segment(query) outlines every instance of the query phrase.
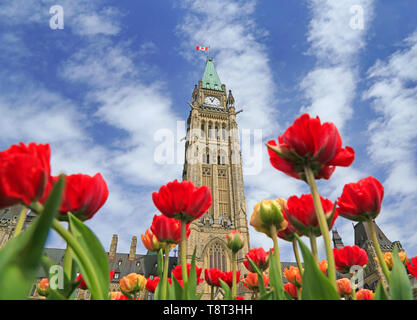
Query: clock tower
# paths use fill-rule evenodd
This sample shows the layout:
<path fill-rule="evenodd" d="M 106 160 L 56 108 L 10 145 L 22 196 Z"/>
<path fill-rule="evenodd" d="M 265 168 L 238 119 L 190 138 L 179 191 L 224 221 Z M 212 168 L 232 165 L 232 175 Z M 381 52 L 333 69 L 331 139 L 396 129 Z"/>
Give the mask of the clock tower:
<path fill-rule="evenodd" d="M 197 266 L 204 268 L 217 268 L 223 271 L 232 271 L 231 252 L 226 246 L 226 235 L 234 230 L 239 230 L 245 240 L 245 246 L 238 254 L 238 265 L 237 270 L 241 270 L 241 279 L 247 272 L 242 262 L 249 249 L 249 237 L 244 190 L 239 136 L 236 119 L 235 101 L 230 89 L 226 94 L 226 86 L 222 84 L 215 68 L 213 60 L 208 57 L 202 78 L 194 88 L 192 96 L 191 108 L 187 123 L 187 137 L 185 149 L 185 161 L 183 171 L 183 180 L 191 181 L 197 186 L 207 185 L 211 190 L 213 201 L 212 206 L 200 219 L 193 222 L 190 227 L 191 232 L 187 245 L 187 262 L 191 261 L 193 251 L 196 247 Z M 210 288 L 205 282 L 199 286 L 199 292 L 204 291 L 203 298 L 209 298 Z M 243 285 L 238 284 L 238 295 L 243 295 L 246 289 Z"/>

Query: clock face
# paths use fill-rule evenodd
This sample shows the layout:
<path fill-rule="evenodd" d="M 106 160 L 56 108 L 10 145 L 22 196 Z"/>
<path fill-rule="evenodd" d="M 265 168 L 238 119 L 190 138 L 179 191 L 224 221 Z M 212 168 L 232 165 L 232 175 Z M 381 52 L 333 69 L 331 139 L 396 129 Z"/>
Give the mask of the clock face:
<path fill-rule="evenodd" d="M 218 98 L 210 96 L 209 96 L 205 98 L 204 103 L 210 106 L 216 107 L 220 107 L 221 106 L 220 101 Z"/>

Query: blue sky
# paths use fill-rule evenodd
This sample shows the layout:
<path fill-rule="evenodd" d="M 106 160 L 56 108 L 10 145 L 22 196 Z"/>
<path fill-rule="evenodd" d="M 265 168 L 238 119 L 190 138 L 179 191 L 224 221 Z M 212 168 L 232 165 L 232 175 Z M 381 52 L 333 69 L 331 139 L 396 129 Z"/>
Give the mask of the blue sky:
<path fill-rule="evenodd" d="M 409 256 L 417 256 L 417 173 L 416 164 L 417 112 L 417 23 L 415 19 L 417 3 L 411 0 L 396 1 L 374 0 L 234 1 L 230 0 L 196 1 L 181 0 L 169 1 L 39 0 L 7 0 L 0 3 L 0 150 L 20 141 L 51 144 L 53 173 L 102 173 L 109 185 L 110 197 L 103 209 L 88 223 L 108 250 L 113 233 L 119 235 L 119 251 L 128 253 L 131 236 L 139 237 L 149 226 L 156 211 L 150 195 L 166 182 L 181 178 L 183 155 L 182 131 L 177 133 L 177 121 L 186 121 L 193 87 L 203 75 L 205 54 L 194 49 L 196 45 L 210 45 L 220 79 L 233 91 L 237 107 L 245 109 L 238 117 L 239 128 L 249 130 L 262 129 L 262 137 L 249 149 L 243 149 L 244 173 L 248 220 L 258 200 L 308 193 L 307 185 L 271 168 L 262 142 L 279 136 L 303 112 L 334 122 L 340 130 L 344 144 L 352 146 L 356 152 L 356 160 L 350 168 L 338 168 L 330 181 L 319 181 L 319 189 L 323 196 L 336 200 L 345 184 L 372 175 L 379 179 L 385 187 L 384 208 L 376 221 L 392 241 L 400 240 Z M 175 134 L 175 164 L 158 164 L 153 157 L 160 142 L 154 137 L 166 128 Z M 51 30 L 49 23 L 52 15 L 49 10 L 52 5 L 61 5 L 64 11 L 64 29 Z M 347 245 L 353 244 L 353 229 L 350 221 L 339 218 L 335 225 Z M 250 228 L 251 246 L 270 248 L 269 239 Z M 351 20 L 359 12 L 350 10 L 358 5 L 363 16 L 363 28 L 352 27 Z M 253 175 L 250 161 L 256 151 L 262 165 L 261 170 Z M 292 260 L 291 246 L 280 241 L 283 259 Z M 62 248 L 62 242 L 52 234 L 47 245 Z M 146 252 L 139 240 L 138 252 Z"/>

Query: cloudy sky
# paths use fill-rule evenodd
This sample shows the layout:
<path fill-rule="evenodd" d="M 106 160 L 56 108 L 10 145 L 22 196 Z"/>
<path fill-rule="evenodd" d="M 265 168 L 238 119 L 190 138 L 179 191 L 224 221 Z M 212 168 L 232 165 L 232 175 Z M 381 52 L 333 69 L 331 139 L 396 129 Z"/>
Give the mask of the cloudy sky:
<path fill-rule="evenodd" d="M 264 199 L 308 193 L 307 185 L 271 168 L 263 143 L 282 134 L 295 118 L 305 112 L 336 124 L 341 132 L 344 145 L 352 146 L 356 152 L 356 160 L 350 168 L 337 168 L 331 180 L 319 182 L 319 190 L 323 196 L 336 201 L 345 184 L 372 175 L 381 181 L 385 188 L 383 209 L 377 221 L 391 241 L 400 240 L 409 256 L 417 256 L 417 153 L 417 22 L 415 18 L 416 1 L 366 0 L 241 1 L 223 0 L 127 1 L 83 0 L 7 0 L 0 2 L 0 151 L 19 141 L 51 144 L 53 173 L 102 173 L 109 186 L 110 195 L 105 207 L 88 223 L 108 250 L 113 233 L 119 235 L 119 251 L 128 253 L 131 236 L 140 236 L 149 226 L 156 211 L 150 195 L 166 182 L 181 178 L 184 147 L 183 139 L 193 87 L 203 75 L 206 54 L 195 50 L 196 45 L 209 46 L 221 81 L 233 91 L 237 107 L 245 110 L 237 116 L 240 129 L 245 129 L 250 141 L 242 147 L 248 220 L 257 201 Z M 171 133 L 174 160 L 167 164 L 156 161 L 155 156 L 163 136 Z M 354 243 L 351 221 L 339 217 L 335 226 L 348 246 Z M 270 240 L 251 229 L 251 247 L 271 247 Z M 291 246 L 280 241 L 283 259 L 293 260 Z M 52 234 L 47 242 L 49 247 L 62 247 L 63 243 Z M 57 19 L 55 5 L 63 8 L 63 26 Z M 144 253 L 145 249 L 139 240 L 137 252 Z"/>

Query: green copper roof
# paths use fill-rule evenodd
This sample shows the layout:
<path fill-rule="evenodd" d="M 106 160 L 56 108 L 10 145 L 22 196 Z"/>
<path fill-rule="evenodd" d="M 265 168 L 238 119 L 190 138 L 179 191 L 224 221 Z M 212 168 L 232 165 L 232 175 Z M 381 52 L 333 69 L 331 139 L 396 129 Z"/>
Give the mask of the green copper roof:
<path fill-rule="evenodd" d="M 205 70 L 202 79 L 202 86 L 203 88 L 215 90 L 222 91 L 221 85 L 222 85 L 219 77 L 214 66 L 214 63 L 212 59 L 207 59 Z"/>

